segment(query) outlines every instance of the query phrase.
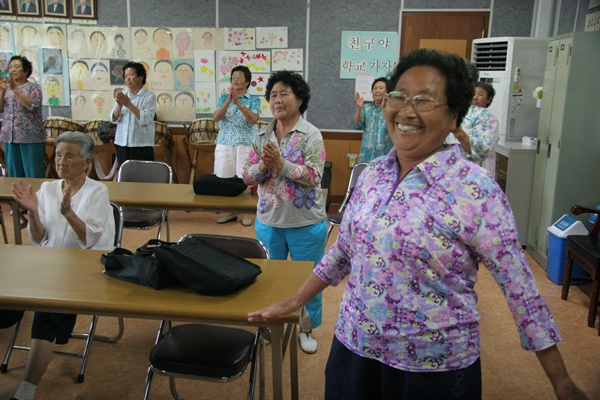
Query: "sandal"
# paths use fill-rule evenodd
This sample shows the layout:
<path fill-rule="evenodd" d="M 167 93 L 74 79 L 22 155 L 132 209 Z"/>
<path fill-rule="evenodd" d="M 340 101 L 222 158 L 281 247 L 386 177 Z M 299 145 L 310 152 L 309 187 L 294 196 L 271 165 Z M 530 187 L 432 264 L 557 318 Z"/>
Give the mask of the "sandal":
<path fill-rule="evenodd" d="M 222 224 L 237 220 L 237 214 L 235 213 L 233 213 L 229 215 L 224 217 L 219 218 L 217 221 L 218 224 Z"/>

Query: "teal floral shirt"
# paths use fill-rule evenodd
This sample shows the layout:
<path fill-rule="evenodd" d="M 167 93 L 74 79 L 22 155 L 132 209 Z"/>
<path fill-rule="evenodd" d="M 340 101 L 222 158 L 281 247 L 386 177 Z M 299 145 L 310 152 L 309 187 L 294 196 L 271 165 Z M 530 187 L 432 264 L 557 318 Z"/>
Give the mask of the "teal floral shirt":
<path fill-rule="evenodd" d="M 474 162 L 478 165 L 482 166 L 490 153 L 495 143 L 492 130 L 490 123 L 490 115 L 487 109 L 471 105 L 466 115 L 461 124 L 461 126 L 470 139 L 471 153 L 467 153 L 461 145 L 461 151 L 464 158 Z M 451 132 L 447 137 L 445 142 L 448 144 L 458 144 L 460 143 Z"/>
<path fill-rule="evenodd" d="M 516 324 L 523 349 L 538 351 L 549 347 L 560 341 L 558 328 L 544 300 L 541 296 L 518 239 L 513 215 L 506 197 L 495 181 L 478 166 L 463 159 L 457 146 L 450 146 L 425 160 L 411 170 L 403 179 L 399 180 L 399 166 L 394 151 L 370 163 L 362 173 L 344 215 L 337 240 L 313 271 L 328 285 L 338 285 L 349 275 L 339 310 L 339 315 L 335 330 L 336 337 L 349 349 L 360 356 L 371 358 L 398 369 L 416 372 L 444 371 L 462 369 L 472 364 L 479 356 L 479 316 L 475 289 L 479 265 L 483 264 L 490 272 L 504 294 Z"/>
<path fill-rule="evenodd" d="M 293 228 L 311 225 L 326 220 L 325 203 L 321 189 L 321 182 L 326 156 L 323 139 L 319 130 L 301 117 L 292 130 L 284 135 L 279 145 L 280 154 L 285 160 L 283 168 L 279 171 L 271 170 L 261 173 L 258 166 L 264 145 L 270 141 L 278 143 L 274 131 L 276 120 L 272 122 L 255 137 L 243 175 L 244 182 L 249 186 L 258 185 L 259 199 L 257 209 L 257 217 L 260 222 L 271 227 L 284 228 Z"/>
<path fill-rule="evenodd" d="M 219 123 L 219 132 L 216 140 L 216 144 L 233 146 L 242 145 L 251 146 L 254 138 L 258 132 L 258 128 L 256 124 L 251 124 L 232 101 L 229 105 L 225 114 Z M 239 98 L 242 104 L 255 114 L 260 115 L 260 99 L 256 96 L 250 94 L 247 92 Z M 217 105 L 217 109 L 227 101 L 228 94 L 222 94 Z"/>
<path fill-rule="evenodd" d="M 358 160 L 359 163 L 368 162 L 389 152 L 393 146 L 392 141 L 387 131 L 386 124 L 383 115 L 382 108 L 377 107 L 372 103 L 366 103 L 362 105 L 361 114 L 361 119 L 359 123 L 355 123 L 352 119 L 351 123 L 354 129 L 363 130 L 362 140 Z"/>

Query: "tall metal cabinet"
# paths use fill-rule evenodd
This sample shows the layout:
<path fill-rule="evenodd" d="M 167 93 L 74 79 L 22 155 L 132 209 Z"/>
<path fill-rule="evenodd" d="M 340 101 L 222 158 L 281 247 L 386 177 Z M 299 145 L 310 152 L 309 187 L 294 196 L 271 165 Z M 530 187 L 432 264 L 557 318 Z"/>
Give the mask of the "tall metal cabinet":
<path fill-rule="evenodd" d="M 548 244 L 548 228 L 564 214 L 569 213 L 572 206 L 576 204 L 594 206 L 600 199 L 600 32 L 576 32 L 571 34 L 550 38 L 543 84 L 543 102 L 540 114 L 538 137 L 540 144 L 536 158 L 527 240 L 527 251 L 545 268 L 547 262 Z"/>

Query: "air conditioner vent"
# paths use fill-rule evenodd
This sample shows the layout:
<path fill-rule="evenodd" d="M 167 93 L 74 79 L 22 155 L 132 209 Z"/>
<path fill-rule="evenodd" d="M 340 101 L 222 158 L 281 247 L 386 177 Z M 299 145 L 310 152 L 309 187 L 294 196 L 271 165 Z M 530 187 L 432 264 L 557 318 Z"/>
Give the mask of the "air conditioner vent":
<path fill-rule="evenodd" d="M 481 71 L 502 71 L 506 70 L 507 57 L 509 44 L 506 40 L 503 42 L 474 43 L 474 50 L 473 59 L 476 67 Z"/>

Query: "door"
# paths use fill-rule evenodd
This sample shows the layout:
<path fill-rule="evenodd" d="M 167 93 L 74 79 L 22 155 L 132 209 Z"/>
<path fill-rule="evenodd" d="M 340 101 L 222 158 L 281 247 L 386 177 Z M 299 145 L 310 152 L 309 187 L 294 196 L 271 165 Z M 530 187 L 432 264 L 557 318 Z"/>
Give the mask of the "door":
<path fill-rule="evenodd" d="M 400 53 L 402 57 L 414 50 L 422 48 L 429 48 L 454 53 L 470 59 L 472 42 L 474 39 L 488 37 L 489 12 L 402 12 L 402 19 Z"/>

